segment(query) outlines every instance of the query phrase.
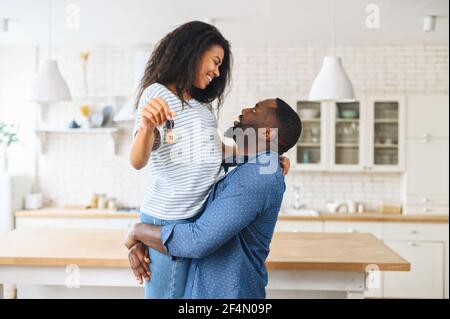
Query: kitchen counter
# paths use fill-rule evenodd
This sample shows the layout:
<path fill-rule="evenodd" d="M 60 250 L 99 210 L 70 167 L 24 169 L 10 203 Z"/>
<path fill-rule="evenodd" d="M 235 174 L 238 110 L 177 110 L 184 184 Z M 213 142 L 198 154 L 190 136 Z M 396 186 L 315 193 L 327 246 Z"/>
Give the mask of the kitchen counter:
<path fill-rule="evenodd" d="M 128 267 L 127 251 L 123 244 L 126 232 L 121 230 L 64 229 L 52 228 L 30 228 L 13 231 L 0 237 L 0 265 L 24 265 L 57 266 L 75 264 L 79 266 Z M 367 265 L 376 264 L 380 270 L 401 271 L 409 271 L 409 263 L 395 253 L 371 234 L 327 233 L 282 233 L 275 233 L 271 246 L 271 251 L 266 264 L 268 269 L 297 269 L 363 271 Z"/>
<path fill-rule="evenodd" d="M 374 212 L 370 212 L 350 214 L 338 213 L 333 214 L 329 213 L 321 213 L 317 216 L 304 216 L 285 214 L 281 212 L 278 218 L 279 220 L 306 221 L 350 221 L 373 222 L 393 222 L 416 223 L 449 223 L 449 216 L 437 215 L 396 215 L 382 214 Z M 122 218 L 139 219 L 139 213 L 112 210 L 90 209 L 86 209 L 82 208 L 78 209 L 74 208 L 69 209 L 65 208 L 47 208 L 38 210 L 23 210 L 15 212 L 15 217 L 56 218 Z"/>
<path fill-rule="evenodd" d="M 54 285 L 65 286 L 67 278 L 67 265 L 76 265 L 82 275 L 80 285 L 102 287 L 108 286 L 108 294 L 113 287 L 138 287 L 128 266 L 127 252 L 123 244 L 125 230 L 66 229 L 50 228 L 29 228 L 17 230 L 0 236 L 0 292 L 2 283 L 9 283 L 25 285 Z M 375 267 L 381 271 L 410 271 L 409 263 L 371 234 L 333 233 L 275 233 L 271 246 L 271 251 L 266 264 L 269 274 L 268 290 L 285 289 L 303 291 L 316 291 L 321 294 L 327 291 L 335 298 L 340 292 L 345 297 L 363 298 L 367 276 L 366 270 Z M 61 287 L 60 296 L 65 296 L 75 290 Z"/>

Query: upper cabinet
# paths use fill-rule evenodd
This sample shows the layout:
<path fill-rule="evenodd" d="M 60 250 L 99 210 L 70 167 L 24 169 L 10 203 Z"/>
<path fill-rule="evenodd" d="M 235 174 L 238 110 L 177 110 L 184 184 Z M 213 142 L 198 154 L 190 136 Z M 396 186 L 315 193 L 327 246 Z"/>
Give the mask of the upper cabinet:
<path fill-rule="evenodd" d="M 303 123 L 303 132 L 300 140 L 291 159 L 295 158 L 296 168 L 302 170 L 351 171 L 368 172 L 372 171 L 387 172 L 404 172 L 406 115 L 404 97 L 400 96 L 395 97 L 360 97 L 351 102 L 325 103 L 319 103 L 303 101 L 294 101 Z"/>
<path fill-rule="evenodd" d="M 328 134 L 327 131 L 327 121 L 326 117 L 327 115 L 326 106 L 316 102 L 298 101 L 296 103 L 297 112 L 302 119 L 303 127 L 302 135 L 299 140 L 295 152 L 296 163 L 300 166 L 306 167 L 309 170 L 325 170 L 327 166 L 326 139 Z"/>
<path fill-rule="evenodd" d="M 449 138 L 449 96 L 423 95 L 412 95 L 408 96 L 407 135 L 408 138 L 416 138 L 426 140 L 437 138 Z"/>
<path fill-rule="evenodd" d="M 363 128 L 365 119 L 365 110 L 361 98 L 354 102 L 329 104 L 330 120 L 329 126 L 331 127 L 330 142 L 330 169 L 334 171 L 357 171 L 364 170 L 364 155 L 365 141 Z"/>
<path fill-rule="evenodd" d="M 368 136 L 367 145 L 366 162 L 368 167 L 375 171 L 393 171 L 400 172 L 404 170 L 405 164 L 406 116 L 405 99 L 401 97 L 385 97 L 381 98 L 367 97 L 367 130 Z"/>

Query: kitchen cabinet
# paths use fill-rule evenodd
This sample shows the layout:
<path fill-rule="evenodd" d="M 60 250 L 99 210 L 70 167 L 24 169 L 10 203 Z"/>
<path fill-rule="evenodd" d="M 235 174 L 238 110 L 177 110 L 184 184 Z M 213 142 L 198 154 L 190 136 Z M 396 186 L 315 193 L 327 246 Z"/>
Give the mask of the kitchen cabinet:
<path fill-rule="evenodd" d="M 384 275 L 383 294 L 385 298 L 444 298 L 444 244 L 440 243 L 413 241 L 409 242 L 397 241 L 385 241 L 386 244 L 411 263 L 411 271 L 403 273 L 385 272 Z"/>
<path fill-rule="evenodd" d="M 371 233 L 379 239 L 383 241 L 397 253 L 411 263 L 411 272 L 402 273 L 386 272 L 376 272 L 372 274 L 374 280 L 367 280 L 375 284 L 364 293 L 366 298 L 449 298 L 449 223 L 424 223 L 402 222 L 376 222 L 354 221 L 332 221 L 328 220 L 318 221 L 306 221 L 284 220 L 277 223 L 276 231 L 318 231 L 322 228 L 324 232 L 331 233 L 347 232 L 358 233 Z"/>
<path fill-rule="evenodd" d="M 429 138 L 449 138 L 449 95 L 408 95 L 407 128 L 407 137 L 410 138 L 424 139 Z"/>
<path fill-rule="evenodd" d="M 295 101 L 296 109 L 302 120 L 303 128 L 302 134 L 294 151 L 295 163 L 297 163 L 297 167 L 303 170 L 318 171 L 327 169 L 327 138 L 328 134 L 327 105 L 317 102 L 311 102 L 304 100 L 306 101 Z"/>
<path fill-rule="evenodd" d="M 449 191 L 449 153 L 448 140 L 443 139 L 423 140 L 409 139 L 407 143 L 407 155 L 408 161 L 407 182 L 406 186 L 408 195 L 415 195 L 428 197 L 424 195 L 448 195 Z"/>
<path fill-rule="evenodd" d="M 331 130 L 330 139 L 330 167 L 332 171 L 360 171 L 364 170 L 364 154 L 365 144 L 367 140 L 363 127 L 367 125 L 367 111 L 361 98 L 355 102 L 336 103 L 330 107 L 330 124 Z"/>
<path fill-rule="evenodd" d="M 387 172 L 389 171 L 400 172 L 404 171 L 405 165 L 406 114 L 405 97 L 367 97 L 367 120 L 364 122 L 368 125 L 364 129 L 367 133 L 367 145 L 365 155 L 365 163 L 369 170 Z"/>
<path fill-rule="evenodd" d="M 303 122 L 303 132 L 296 148 L 289 153 L 294 170 L 377 172 L 403 172 L 405 168 L 405 147 L 406 113 L 405 98 L 401 96 L 391 96 L 377 97 L 368 96 L 360 97 L 351 102 L 325 102 L 321 103 L 298 100 L 293 102 Z"/>
<path fill-rule="evenodd" d="M 449 95 L 409 95 L 408 99 L 406 156 L 407 168 L 404 178 L 403 195 L 405 214 L 433 214 L 448 215 L 449 210 Z"/>
<path fill-rule="evenodd" d="M 383 239 L 383 230 L 382 223 L 378 223 L 356 222 L 346 222 L 324 221 L 324 232 L 337 232 L 360 233 L 370 233 L 379 239 Z"/>

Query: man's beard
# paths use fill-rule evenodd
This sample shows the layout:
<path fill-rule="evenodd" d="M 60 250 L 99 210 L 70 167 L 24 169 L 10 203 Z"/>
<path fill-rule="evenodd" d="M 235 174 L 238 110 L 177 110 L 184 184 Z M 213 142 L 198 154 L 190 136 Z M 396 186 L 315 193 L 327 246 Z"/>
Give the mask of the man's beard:
<path fill-rule="evenodd" d="M 255 137 L 256 139 L 257 129 L 253 127 L 254 126 L 248 124 L 244 124 L 240 122 L 237 122 L 233 127 L 229 127 L 224 133 L 224 137 L 227 138 L 231 138 L 237 143 L 238 143 L 237 138 L 239 138 L 241 142 L 239 143 L 243 143 L 244 138 L 242 138 L 243 134 L 245 136 L 244 132 L 248 129 L 252 129 L 255 130 Z M 256 141 L 249 141 L 254 143 Z M 249 136 L 245 137 L 248 138 L 248 137 Z"/>

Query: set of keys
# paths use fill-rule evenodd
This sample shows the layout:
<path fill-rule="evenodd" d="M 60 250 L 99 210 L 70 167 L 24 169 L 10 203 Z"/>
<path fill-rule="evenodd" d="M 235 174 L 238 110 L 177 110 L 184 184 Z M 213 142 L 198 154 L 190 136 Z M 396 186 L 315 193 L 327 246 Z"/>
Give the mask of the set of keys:
<path fill-rule="evenodd" d="M 167 120 L 165 124 L 165 143 L 167 144 L 171 144 L 175 143 L 176 139 L 176 135 L 174 131 L 174 122 L 171 118 L 171 120 Z"/>

